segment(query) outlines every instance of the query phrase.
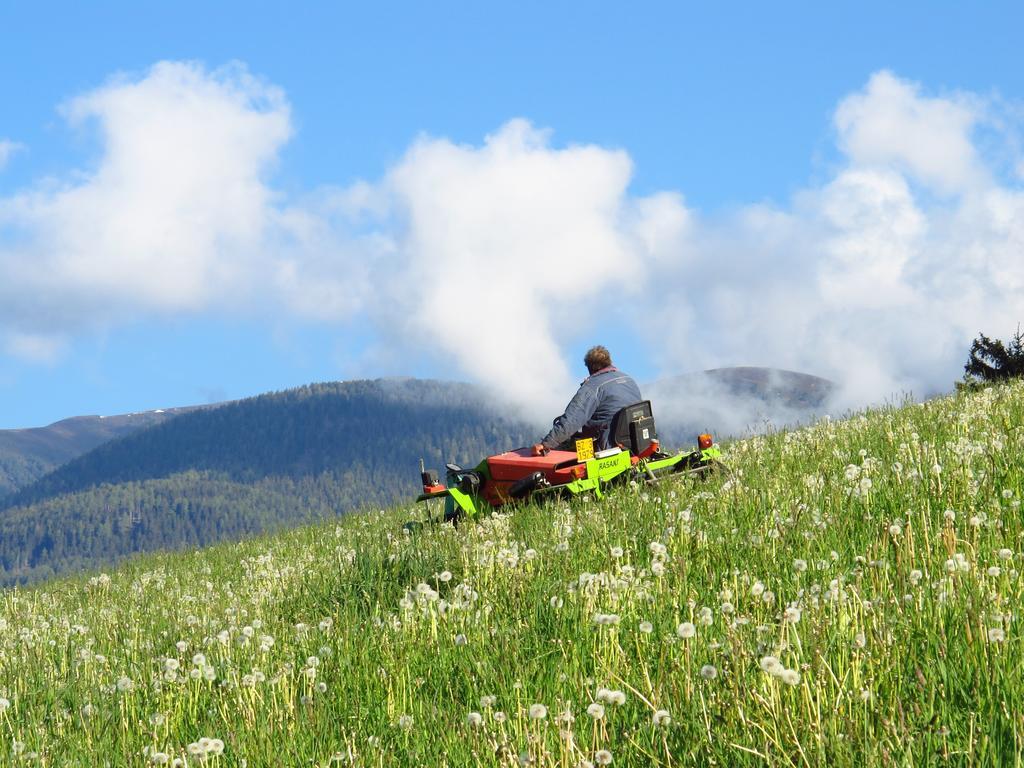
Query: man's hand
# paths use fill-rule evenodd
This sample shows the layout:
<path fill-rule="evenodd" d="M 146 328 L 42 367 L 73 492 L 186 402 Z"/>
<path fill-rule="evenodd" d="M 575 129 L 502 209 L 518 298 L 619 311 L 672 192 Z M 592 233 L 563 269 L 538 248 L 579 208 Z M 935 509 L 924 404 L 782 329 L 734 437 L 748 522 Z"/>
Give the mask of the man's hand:
<path fill-rule="evenodd" d="M 541 442 L 532 446 L 532 455 L 537 456 L 543 456 L 548 454 L 550 449 L 546 448 Z"/>

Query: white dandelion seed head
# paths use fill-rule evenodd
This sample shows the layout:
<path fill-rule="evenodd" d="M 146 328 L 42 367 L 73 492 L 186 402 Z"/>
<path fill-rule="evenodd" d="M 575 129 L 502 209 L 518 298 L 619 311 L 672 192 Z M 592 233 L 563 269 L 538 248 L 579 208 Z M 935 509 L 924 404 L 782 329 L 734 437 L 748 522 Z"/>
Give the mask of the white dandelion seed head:
<path fill-rule="evenodd" d="M 610 765 L 613 761 L 612 753 L 609 750 L 603 749 L 596 752 L 594 760 L 597 765 Z"/>
<path fill-rule="evenodd" d="M 466 723 L 469 727 L 474 728 L 482 726 L 483 722 L 483 716 L 478 712 L 472 711 L 467 714 Z"/>
<path fill-rule="evenodd" d="M 533 720 L 538 720 L 546 718 L 548 710 L 544 704 L 538 703 L 534 703 L 529 708 L 529 717 Z"/>
<path fill-rule="evenodd" d="M 652 623 L 648 621 L 641 621 L 638 627 L 639 631 L 645 634 L 651 634 L 654 628 Z"/>
<path fill-rule="evenodd" d="M 593 720 L 601 720 L 605 715 L 605 707 L 601 704 L 597 702 L 592 702 L 587 708 L 586 712 Z"/>
<path fill-rule="evenodd" d="M 683 622 L 677 626 L 677 635 L 683 639 L 689 639 L 694 637 L 696 633 L 696 628 L 694 624 L 690 622 Z"/>
<path fill-rule="evenodd" d="M 792 686 L 798 685 L 801 678 L 799 671 L 792 669 L 784 669 L 779 678 L 785 683 Z"/>
<path fill-rule="evenodd" d="M 700 675 L 703 679 L 711 681 L 717 677 L 718 671 L 716 667 L 710 664 L 706 664 L 700 668 Z"/>
<path fill-rule="evenodd" d="M 1005 631 L 1001 628 L 990 628 L 987 633 L 988 639 L 990 643 L 1001 643 L 1005 641 Z"/>
<path fill-rule="evenodd" d="M 397 723 L 398 727 L 403 730 L 410 730 L 414 724 L 414 720 L 412 716 L 407 714 L 404 714 L 398 718 Z"/>
<path fill-rule="evenodd" d="M 669 712 L 663 709 L 659 709 L 654 712 L 652 719 L 653 725 L 657 727 L 663 727 L 671 724 L 671 717 Z"/>

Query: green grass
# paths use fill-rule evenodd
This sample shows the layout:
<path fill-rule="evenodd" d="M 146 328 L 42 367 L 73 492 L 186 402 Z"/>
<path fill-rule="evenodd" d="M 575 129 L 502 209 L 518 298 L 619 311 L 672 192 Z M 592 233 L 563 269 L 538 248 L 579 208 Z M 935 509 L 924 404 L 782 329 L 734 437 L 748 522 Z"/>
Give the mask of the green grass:
<path fill-rule="evenodd" d="M 445 525 L 408 535 L 401 526 L 420 510 L 407 507 L 199 552 L 143 557 L 110 574 L 3 593 L 0 611 L 0 762 L 46 765 L 144 765 L 164 759 L 184 765 L 497 765 L 578 766 L 610 757 L 613 765 L 1016 765 L 1024 745 L 1024 679 L 1018 619 L 1024 587 L 1020 574 L 1023 527 L 1019 503 L 1024 487 L 1024 385 L 1015 384 L 727 445 L 730 474 L 699 484 L 624 487 L 606 500 L 528 507 L 454 529 Z"/>

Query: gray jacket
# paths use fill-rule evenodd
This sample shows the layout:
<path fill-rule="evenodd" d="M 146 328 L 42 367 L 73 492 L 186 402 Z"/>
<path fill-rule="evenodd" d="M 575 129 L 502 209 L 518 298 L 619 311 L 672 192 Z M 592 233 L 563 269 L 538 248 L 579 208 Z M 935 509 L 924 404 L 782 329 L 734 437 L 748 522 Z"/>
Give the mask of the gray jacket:
<path fill-rule="evenodd" d="M 565 409 L 565 413 L 555 419 L 551 430 L 541 441 L 546 448 L 557 448 L 578 433 L 595 439 L 595 449 L 602 450 L 609 447 L 609 435 L 612 418 L 618 411 L 643 399 L 638 386 L 633 378 L 611 366 L 593 374 L 583 381 L 579 389 Z"/>

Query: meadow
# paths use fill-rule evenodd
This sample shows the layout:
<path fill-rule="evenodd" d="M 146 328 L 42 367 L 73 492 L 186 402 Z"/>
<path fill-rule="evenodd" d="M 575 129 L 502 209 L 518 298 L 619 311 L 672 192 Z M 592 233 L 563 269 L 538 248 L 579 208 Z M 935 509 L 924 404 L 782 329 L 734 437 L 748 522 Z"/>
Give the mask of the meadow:
<path fill-rule="evenodd" d="M 1024 747 L 1024 657 L 1018 619 L 1023 595 L 1024 384 L 878 410 L 724 446 L 729 471 L 707 480 L 624 485 L 607 498 L 529 506 L 459 526 L 402 527 L 424 511 L 411 505 L 207 550 L 142 557 L 112 571 L 3 592 L 0 608 L 0 763 L 13 765 L 336 766 L 444 765 L 545 766 L 797 766 L 1019 765 Z"/>

